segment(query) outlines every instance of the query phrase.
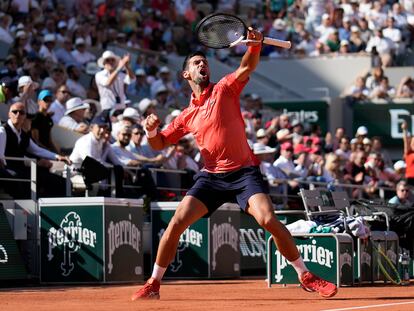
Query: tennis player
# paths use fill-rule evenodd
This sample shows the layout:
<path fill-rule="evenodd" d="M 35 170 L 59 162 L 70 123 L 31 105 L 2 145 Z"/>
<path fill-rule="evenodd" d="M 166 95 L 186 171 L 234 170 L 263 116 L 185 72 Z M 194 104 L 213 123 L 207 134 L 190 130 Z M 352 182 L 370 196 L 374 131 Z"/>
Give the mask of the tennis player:
<path fill-rule="evenodd" d="M 257 41 L 248 43 L 249 47 L 243 57 L 237 70 L 221 79 L 218 83 L 211 83 L 208 61 L 202 51 L 188 55 L 184 61 L 182 76 L 188 81 L 193 91 L 189 105 L 164 131 L 157 131 L 161 120 L 153 113 L 145 119 L 145 131 L 152 148 L 159 150 L 176 143 L 180 138 L 189 133 L 193 134 L 205 161 L 205 168 L 195 176 L 195 183 L 177 207 L 176 211 L 160 241 L 152 275 L 145 285 L 132 296 L 132 300 L 143 299 L 159 299 L 160 282 L 168 266 L 175 255 L 180 236 L 186 228 L 202 217 L 207 217 L 225 202 L 237 202 L 241 209 L 253 216 L 261 226 L 271 233 L 278 249 L 292 265 L 296 271 L 301 284 L 305 290 L 318 292 L 321 297 L 328 298 L 336 295 L 337 287 L 333 284 L 322 279 L 308 271 L 288 230 L 275 216 L 273 207 L 258 166 L 259 164 L 248 144 L 245 132 L 245 126 L 240 109 L 239 97 L 251 74 L 255 70 L 260 58 L 262 33 L 249 28 L 248 38 Z"/>

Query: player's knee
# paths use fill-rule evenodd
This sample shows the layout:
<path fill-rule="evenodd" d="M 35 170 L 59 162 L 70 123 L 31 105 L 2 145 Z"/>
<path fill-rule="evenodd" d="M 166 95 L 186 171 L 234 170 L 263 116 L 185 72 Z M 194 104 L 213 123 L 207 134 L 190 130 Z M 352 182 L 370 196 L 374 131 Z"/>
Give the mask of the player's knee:
<path fill-rule="evenodd" d="M 264 215 L 262 215 L 256 218 L 257 221 L 260 226 L 266 229 L 273 225 L 274 221 L 274 217 L 272 215 L 266 214 Z"/>

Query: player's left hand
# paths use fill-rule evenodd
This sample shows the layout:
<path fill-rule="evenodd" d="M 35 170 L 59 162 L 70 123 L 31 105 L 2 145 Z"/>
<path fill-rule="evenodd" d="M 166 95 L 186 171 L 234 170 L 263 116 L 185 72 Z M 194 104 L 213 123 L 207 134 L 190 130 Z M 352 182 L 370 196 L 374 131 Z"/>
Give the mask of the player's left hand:
<path fill-rule="evenodd" d="M 249 42 L 245 45 L 252 46 L 258 46 L 262 44 L 263 36 L 263 35 L 260 31 L 256 30 L 251 27 L 248 28 L 247 39 L 257 41 L 255 42 Z"/>

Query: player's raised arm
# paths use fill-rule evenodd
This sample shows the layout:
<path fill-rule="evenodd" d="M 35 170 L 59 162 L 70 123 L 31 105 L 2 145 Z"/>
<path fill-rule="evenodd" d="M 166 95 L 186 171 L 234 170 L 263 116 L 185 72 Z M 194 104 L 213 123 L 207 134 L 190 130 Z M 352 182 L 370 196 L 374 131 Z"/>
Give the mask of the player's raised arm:
<path fill-rule="evenodd" d="M 240 81 L 245 81 L 249 77 L 250 73 L 255 70 L 260 59 L 260 54 L 262 45 L 263 35 L 262 33 L 249 27 L 247 37 L 249 39 L 257 42 L 247 42 L 248 48 L 242 59 L 239 67 L 236 71 L 236 79 Z"/>

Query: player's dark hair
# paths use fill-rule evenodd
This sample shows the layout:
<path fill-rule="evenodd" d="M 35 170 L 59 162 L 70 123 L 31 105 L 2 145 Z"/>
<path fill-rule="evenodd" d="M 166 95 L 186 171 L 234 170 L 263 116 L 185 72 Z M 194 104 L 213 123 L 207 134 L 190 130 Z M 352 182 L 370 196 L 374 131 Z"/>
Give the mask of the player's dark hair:
<path fill-rule="evenodd" d="M 183 62 L 182 71 L 186 70 L 188 64 L 187 64 L 189 59 L 190 59 L 195 56 L 201 56 L 205 58 L 206 58 L 206 55 L 201 51 L 198 51 L 194 52 L 186 56 Z"/>

